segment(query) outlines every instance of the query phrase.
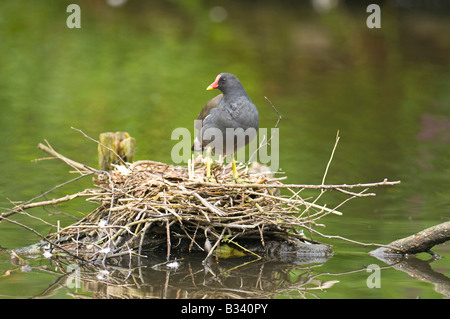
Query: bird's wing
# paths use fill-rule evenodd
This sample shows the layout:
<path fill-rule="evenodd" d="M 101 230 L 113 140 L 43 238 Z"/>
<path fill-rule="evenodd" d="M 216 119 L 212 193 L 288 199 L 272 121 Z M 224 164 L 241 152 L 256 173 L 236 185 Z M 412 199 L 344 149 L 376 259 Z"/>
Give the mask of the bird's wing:
<path fill-rule="evenodd" d="M 197 119 L 194 124 L 194 128 L 198 130 L 198 134 L 192 146 L 192 150 L 199 151 L 201 151 L 204 146 L 208 144 L 204 142 L 206 141 L 201 142 L 202 128 L 204 123 L 206 119 L 211 113 L 212 110 L 217 108 L 224 94 L 220 94 L 215 97 L 207 102 L 201 111 Z"/>
<path fill-rule="evenodd" d="M 218 95 L 206 103 L 202 110 L 201 111 L 197 119 L 202 121 L 210 114 L 211 110 L 218 107 L 219 103 L 223 96 L 223 94 L 220 94 Z"/>

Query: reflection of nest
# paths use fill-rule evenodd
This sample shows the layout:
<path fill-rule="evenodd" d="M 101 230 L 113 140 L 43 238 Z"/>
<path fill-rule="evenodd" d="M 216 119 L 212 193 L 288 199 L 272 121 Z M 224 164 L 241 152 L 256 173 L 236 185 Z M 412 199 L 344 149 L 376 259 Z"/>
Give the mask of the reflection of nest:
<path fill-rule="evenodd" d="M 168 262 L 154 264 L 158 260 L 146 261 L 142 262 L 139 267 L 130 267 L 127 263 L 104 266 L 92 264 L 87 264 L 79 266 L 72 264 L 68 266 L 59 263 L 58 259 L 53 260 L 65 275 L 57 280 L 55 285 L 51 285 L 40 297 L 50 296 L 54 290 L 64 286 L 71 288 L 78 288 L 85 292 L 93 292 L 95 298 L 118 298 L 211 299 L 272 298 L 276 296 L 283 296 L 295 298 L 316 297 L 315 290 L 326 290 L 338 281 L 324 281 L 315 269 L 321 264 L 309 265 L 300 265 L 288 264 L 272 260 L 258 260 L 250 258 L 231 259 L 223 260 L 219 263 L 202 262 L 203 257 L 192 256 L 188 258 L 177 260 L 178 268 L 170 267 Z"/>
<path fill-rule="evenodd" d="M 169 255 L 175 251 L 186 252 L 202 250 L 207 236 L 212 243 L 226 242 L 235 249 L 234 253 L 257 254 L 245 248 L 245 243 L 256 242 L 263 247 L 266 241 L 293 241 L 306 240 L 300 232 L 303 227 L 308 227 L 331 210 L 308 211 L 308 204 L 293 191 L 289 196 L 281 196 L 279 189 L 284 185 L 277 179 L 268 177 L 263 174 L 253 173 L 241 169 L 240 177 L 246 180 L 246 184 L 223 183 L 231 174 L 230 165 L 224 167 L 217 165 L 213 170 L 219 182 L 213 183 L 204 183 L 199 176 L 204 176 L 204 166 L 200 163 L 189 172 L 186 168 L 150 161 L 140 161 L 128 166 L 116 167 L 110 172 L 101 174 L 95 179 L 98 189 L 85 190 L 91 196 L 88 200 L 102 203 L 98 208 L 78 222 L 50 235 L 47 239 L 88 260 L 136 253 L 140 255 L 145 250 L 159 250 Z"/>

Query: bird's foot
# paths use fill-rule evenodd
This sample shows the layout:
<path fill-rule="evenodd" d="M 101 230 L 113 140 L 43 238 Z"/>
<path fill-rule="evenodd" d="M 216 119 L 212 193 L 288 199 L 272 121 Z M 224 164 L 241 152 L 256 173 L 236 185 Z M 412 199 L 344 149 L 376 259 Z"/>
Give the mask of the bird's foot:
<path fill-rule="evenodd" d="M 214 178 L 210 176 L 206 176 L 208 177 L 205 177 L 205 181 L 208 182 L 213 183 L 217 183 L 217 180 Z"/>
<path fill-rule="evenodd" d="M 233 175 L 233 181 L 237 184 L 242 184 L 247 182 L 249 182 L 245 180 L 236 175 Z"/>

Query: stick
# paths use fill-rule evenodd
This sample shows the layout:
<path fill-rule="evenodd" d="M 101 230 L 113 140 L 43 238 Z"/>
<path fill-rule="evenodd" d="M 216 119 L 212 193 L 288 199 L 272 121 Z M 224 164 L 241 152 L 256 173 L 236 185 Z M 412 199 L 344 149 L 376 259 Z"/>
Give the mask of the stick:
<path fill-rule="evenodd" d="M 235 245 L 240 248 L 244 251 L 250 253 L 255 256 L 259 259 L 262 259 L 262 257 L 255 253 L 247 249 L 236 242 L 230 239 L 224 239 L 222 240 L 226 243 L 229 242 Z"/>
<path fill-rule="evenodd" d="M 225 214 L 225 213 L 216 207 L 212 205 L 206 200 L 199 195 L 200 194 L 194 193 L 193 192 L 194 197 L 195 197 L 200 200 L 202 204 L 206 206 L 211 212 L 220 216 L 224 216 Z"/>
<path fill-rule="evenodd" d="M 0 216 L 0 220 L 4 220 L 10 223 L 17 225 L 26 229 L 32 232 L 42 239 L 49 243 L 51 245 L 57 248 L 75 258 L 83 262 L 87 262 L 86 260 L 74 254 L 73 254 L 59 245 L 54 243 L 38 232 L 32 228 L 14 220 L 9 219 L 3 216 Z"/>
<path fill-rule="evenodd" d="M 217 246 L 220 242 L 222 239 L 225 232 L 226 228 L 223 228 L 221 235 L 219 237 L 208 253 L 206 258 L 204 259 L 207 260 L 208 260 L 208 259 L 215 250 Z"/>
<path fill-rule="evenodd" d="M 264 144 L 264 139 L 257 149 L 256 149 L 250 157 L 246 164 L 247 165 L 250 163 L 254 155 L 263 147 L 269 144 L 273 137 L 273 134 Z M 277 121 L 274 128 L 278 128 L 279 122 L 280 122 L 282 118 L 277 109 L 271 101 L 265 96 L 265 99 L 269 102 L 276 113 L 277 115 Z M 265 136 L 264 137 L 265 139 Z"/>
<path fill-rule="evenodd" d="M 326 169 L 324 173 L 322 181 L 322 185 L 326 184 L 325 183 L 326 176 L 328 172 L 329 167 L 331 164 L 336 149 L 340 138 L 339 135 L 339 130 L 337 133 L 335 144 L 332 151 L 330 158 L 327 164 Z"/>
<path fill-rule="evenodd" d="M 433 254 L 430 250 L 433 246 L 443 243 L 450 240 L 450 222 L 445 222 L 438 225 L 433 226 L 413 235 L 391 242 L 388 246 L 392 247 L 392 249 L 384 248 L 380 248 L 370 252 L 370 254 L 375 255 L 404 254 L 414 254 L 422 252 L 426 252 Z"/>
<path fill-rule="evenodd" d="M 21 205 L 16 206 L 16 207 L 9 211 L 0 215 L 0 218 L 5 217 L 7 217 L 11 215 L 27 209 L 43 206 L 53 205 L 72 200 L 72 199 L 83 196 L 89 196 L 93 195 L 88 192 L 84 191 L 75 194 L 69 195 L 56 199 L 34 203 L 32 203 Z"/>
<path fill-rule="evenodd" d="M 41 143 L 38 144 L 38 149 L 39 149 L 53 156 L 62 161 L 68 165 L 80 171 L 84 171 L 88 170 L 91 171 L 95 171 L 95 170 L 86 165 L 79 163 L 68 158 L 60 154 L 51 148 L 46 146 Z"/>
<path fill-rule="evenodd" d="M 167 219 L 166 222 L 166 227 L 167 243 L 167 260 L 171 259 L 170 258 L 171 247 L 170 232 L 170 228 L 169 219 Z"/>
<path fill-rule="evenodd" d="M 305 205 L 309 210 L 309 207 L 313 207 L 319 209 L 324 210 L 330 213 L 332 213 L 338 215 L 342 215 L 342 213 L 334 209 L 330 209 L 323 206 L 317 205 L 319 204 L 311 203 L 307 202 L 302 199 L 298 200 L 299 199 L 290 199 L 281 197 L 277 197 L 272 195 L 264 194 L 256 193 L 258 192 L 249 191 L 250 194 L 271 198 L 276 200 L 283 201 L 289 203 L 297 203 L 303 205 Z"/>
<path fill-rule="evenodd" d="M 375 243 L 365 243 L 352 240 L 341 236 L 335 235 L 326 235 L 316 230 L 306 226 L 302 226 L 305 228 L 312 232 L 313 232 L 325 238 L 334 239 L 338 239 L 352 243 L 364 246 L 365 247 L 370 246 L 374 246 L 386 248 L 394 248 L 388 245 L 384 245 Z"/>
<path fill-rule="evenodd" d="M 130 165 L 126 163 L 121 156 L 117 154 L 117 152 L 110 148 L 98 141 L 90 137 L 81 130 L 73 127 L 70 128 L 74 130 L 75 130 L 81 133 L 84 137 L 89 139 L 95 142 L 101 146 L 112 152 L 113 154 L 117 156 L 120 161 L 126 166 Z"/>
<path fill-rule="evenodd" d="M 92 175 L 94 173 L 92 172 L 89 173 L 80 175 L 70 180 L 60 184 L 41 194 L 29 200 L 22 204 L 27 204 L 32 202 L 39 198 L 40 198 L 59 188 L 64 186 L 70 183 L 78 180 L 86 176 Z"/>
<path fill-rule="evenodd" d="M 225 183 L 221 184 L 209 182 L 196 181 L 185 183 L 185 186 L 199 186 L 218 187 L 241 188 L 294 188 L 317 189 L 344 189 L 361 188 L 384 186 L 391 186 L 396 185 L 401 183 L 401 181 L 389 181 L 385 179 L 381 182 L 368 183 L 348 184 L 319 185 L 303 184 L 263 184 L 251 183 L 245 184 Z"/>

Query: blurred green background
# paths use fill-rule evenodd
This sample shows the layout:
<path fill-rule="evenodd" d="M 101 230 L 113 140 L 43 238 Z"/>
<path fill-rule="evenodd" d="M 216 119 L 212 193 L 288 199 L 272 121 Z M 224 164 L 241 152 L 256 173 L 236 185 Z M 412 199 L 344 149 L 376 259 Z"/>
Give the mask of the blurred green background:
<path fill-rule="evenodd" d="M 0 2 L 0 206 L 4 212 L 11 206 L 10 201 L 28 200 L 74 177 L 63 163 L 52 161 L 30 162 L 45 155 L 35 147 L 46 138 L 57 151 L 74 160 L 97 167 L 97 145 L 70 127 L 78 128 L 93 138 L 106 131 L 128 131 L 137 141 L 136 160 L 147 159 L 171 163 L 170 152 L 176 141 L 169 139 L 174 128 L 187 126 L 193 133 L 193 123 L 204 103 L 218 93 L 204 91 L 219 72 L 236 73 L 259 110 L 261 127 L 274 127 L 276 115 L 264 96 L 271 100 L 283 117 L 280 126 L 280 170 L 286 174 L 290 183 L 320 184 L 338 129 L 341 138 L 327 177 L 327 183 L 379 182 L 385 178 L 403 181 L 399 186 L 376 189 L 377 197 L 352 200 L 342 208 L 343 216 L 332 216 L 323 221 L 328 227 L 322 232 L 367 242 L 387 243 L 449 219 L 450 202 L 450 5 L 445 1 L 231 1 L 124 1 L 30 1 L 16 0 Z M 440 298 L 430 287 L 419 286 L 405 275 L 392 272 L 392 281 L 399 284 L 392 290 L 364 290 L 363 294 L 344 285 L 328 297 L 414 297 L 418 295 Z M 345 256 L 362 251 L 361 247 L 342 242 L 315 238 L 333 245 L 337 256 L 324 267 L 337 268 L 370 262 L 364 249 L 363 261 Z M 13 225 L 0 223 L 0 247 L 13 248 L 35 243 L 37 236 Z M 29 280 L 16 275 L 16 283 L 0 278 L 0 297 L 27 296 L 17 283 Z M 381 8 L 381 29 L 370 29 L 366 26 L 367 4 L 377 2 Z M 81 29 L 70 29 L 66 26 L 67 6 L 75 2 L 81 7 Z M 87 178 L 57 190 L 47 198 L 62 196 L 92 186 L 92 181 Z M 80 200 L 74 205 L 60 205 L 61 210 L 79 215 L 90 211 L 95 207 Z M 448 244 L 435 249 L 445 258 L 432 264 L 448 275 Z M 41 209 L 29 212 L 67 224 L 73 221 L 60 215 L 50 215 Z M 0 274 L 9 267 L 6 257 L 0 264 Z M 332 196 L 330 206 L 343 198 Z M 46 233 L 49 229 L 35 225 L 37 230 Z M 22 216 L 13 216 L 20 221 L 29 221 Z M 45 286 L 46 276 L 37 280 Z"/>

